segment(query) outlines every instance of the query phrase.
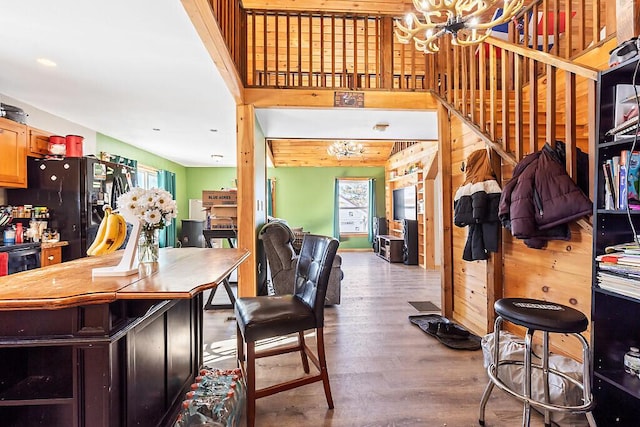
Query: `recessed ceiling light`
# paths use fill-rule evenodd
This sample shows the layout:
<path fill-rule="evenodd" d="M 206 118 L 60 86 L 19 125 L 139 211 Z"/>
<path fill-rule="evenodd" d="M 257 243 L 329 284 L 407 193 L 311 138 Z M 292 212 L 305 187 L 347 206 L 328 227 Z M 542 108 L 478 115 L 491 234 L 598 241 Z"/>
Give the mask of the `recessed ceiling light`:
<path fill-rule="evenodd" d="M 210 129 L 210 131 L 216 133 L 214 132 L 218 132 L 218 129 Z"/>
<path fill-rule="evenodd" d="M 51 67 L 56 67 L 57 65 L 54 61 L 44 58 L 38 58 L 36 61 L 40 64 L 44 66 Z"/>
<path fill-rule="evenodd" d="M 224 156 L 220 154 L 213 154 L 212 153 L 211 158 L 217 163 L 221 162 Z"/>
<path fill-rule="evenodd" d="M 156 131 L 160 131 L 160 128 L 154 128 L 151 130 Z"/>

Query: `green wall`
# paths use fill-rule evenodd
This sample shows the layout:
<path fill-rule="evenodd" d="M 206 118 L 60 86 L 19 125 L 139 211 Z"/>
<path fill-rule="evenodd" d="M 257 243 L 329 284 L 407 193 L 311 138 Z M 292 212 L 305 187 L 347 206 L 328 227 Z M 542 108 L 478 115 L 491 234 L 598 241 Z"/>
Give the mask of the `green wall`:
<path fill-rule="evenodd" d="M 302 226 L 307 231 L 318 234 L 333 235 L 334 189 L 335 179 L 346 177 L 371 178 L 376 179 L 376 205 L 377 215 L 384 215 L 385 209 L 384 190 L 384 167 L 331 167 L 327 168 L 311 167 L 281 167 L 268 169 L 268 178 L 276 178 L 275 216 L 284 219 L 292 226 Z M 347 238 L 340 243 L 340 248 L 370 248 L 371 244 L 365 236 L 361 238 Z"/>
<path fill-rule="evenodd" d="M 154 168 L 169 171 L 175 173 L 176 177 L 176 200 L 178 207 L 177 228 L 178 236 L 180 235 L 181 219 L 188 218 L 187 173 L 187 168 L 176 163 L 118 140 L 102 134 L 98 133 L 96 140 L 96 147 L 98 154 L 103 151 L 108 153 L 122 156 L 131 159 L 135 159 L 140 164 Z"/>
<path fill-rule="evenodd" d="M 333 167 L 329 168 L 311 167 L 268 168 L 267 177 L 276 179 L 275 213 L 277 217 L 284 219 L 292 226 L 300 226 L 309 232 L 326 235 L 333 235 L 334 184 L 336 178 L 348 177 L 369 178 L 376 178 L 376 207 L 378 215 L 384 215 L 385 209 L 384 190 L 384 167 Z M 176 197 L 179 211 L 177 224 L 179 236 L 182 219 L 188 218 L 188 199 L 201 199 L 203 190 L 213 190 L 234 187 L 238 169 L 234 167 L 185 167 L 105 135 L 97 134 L 97 152 L 103 151 L 137 160 L 141 164 L 155 168 L 171 171 L 176 174 Z M 370 248 L 371 244 L 364 238 L 348 238 L 340 242 L 341 248 Z"/>
<path fill-rule="evenodd" d="M 187 199 L 202 199 L 202 190 L 218 190 L 232 188 L 236 188 L 237 168 L 233 167 L 191 167 L 186 169 L 186 178 L 189 184 L 186 190 L 186 195 Z"/>

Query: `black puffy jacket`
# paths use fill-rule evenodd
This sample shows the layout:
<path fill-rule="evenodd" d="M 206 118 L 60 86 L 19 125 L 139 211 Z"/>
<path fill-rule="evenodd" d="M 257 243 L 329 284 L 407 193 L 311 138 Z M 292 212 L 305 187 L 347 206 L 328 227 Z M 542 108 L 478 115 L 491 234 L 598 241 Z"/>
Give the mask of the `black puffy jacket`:
<path fill-rule="evenodd" d="M 500 225 L 498 214 L 498 208 L 501 190 L 493 175 L 486 152 L 486 150 L 477 150 L 468 157 L 465 173 L 466 177 L 465 182 L 456 192 L 454 196 L 454 224 L 459 227 L 469 226 L 467 238 L 462 258 L 467 261 L 482 260 L 488 259 L 490 252 L 496 252 L 498 248 Z"/>

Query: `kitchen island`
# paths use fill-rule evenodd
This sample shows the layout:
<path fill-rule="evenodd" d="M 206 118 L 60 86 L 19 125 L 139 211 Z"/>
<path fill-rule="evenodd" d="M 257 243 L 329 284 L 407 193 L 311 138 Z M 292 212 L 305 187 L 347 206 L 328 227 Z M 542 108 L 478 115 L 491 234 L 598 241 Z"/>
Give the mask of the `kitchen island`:
<path fill-rule="evenodd" d="M 3 426 L 99 426 L 106 427 L 131 426 L 154 427 L 171 425 L 182 400 L 202 362 L 203 291 L 216 286 L 250 255 L 248 251 L 240 249 L 171 248 L 161 250 L 159 263 L 140 266 L 138 274 L 124 277 L 92 277 L 92 268 L 118 265 L 122 251 L 100 257 L 84 258 L 0 278 L 0 386 L 0 417 Z"/>

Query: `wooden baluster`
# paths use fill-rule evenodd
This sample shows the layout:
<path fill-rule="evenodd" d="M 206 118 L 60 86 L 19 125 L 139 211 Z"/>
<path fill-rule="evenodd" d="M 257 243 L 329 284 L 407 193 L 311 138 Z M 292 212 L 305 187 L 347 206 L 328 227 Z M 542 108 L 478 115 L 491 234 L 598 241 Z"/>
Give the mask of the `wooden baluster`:
<path fill-rule="evenodd" d="M 566 169 L 568 174 L 577 182 L 577 167 L 576 144 L 576 75 L 568 71 L 565 71 L 565 98 L 566 102 L 565 107 L 565 135 Z"/>
<path fill-rule="evenodd" d="M 538 137 L 538 106 L 537 102 L 538 80 L 536 69 L 537 69 L 537 61 L 530 59 L 529 64 L 529 105 L 530 103 L 529 112 L 529 149 L 528 154 L 537 151 Z"/>
<path fill-rule="evenodd" d="M 556 68 L 551 65 L 547 65 L 546 68 L 546 113 L 546 142 L 554 146 L 556 139 L 556 127 L 557 121 L 556 117 L 557 111 L 556 93 L 557 79 Z"/>
<path fill-rule="evenodd" d="M 515 146 L 514 148 L 516 160 L 520 161 L 524 155 L 523 151 L 524 139 L 524 128 L 523 124 L 524 120 L 523 105 L 523 66 L 524 64 L 523 57 L 519 55 L 515 55 L 514 60 L 514 76 L 515 98 L 515 113 L 514 117 L 515 131 Z"/>

